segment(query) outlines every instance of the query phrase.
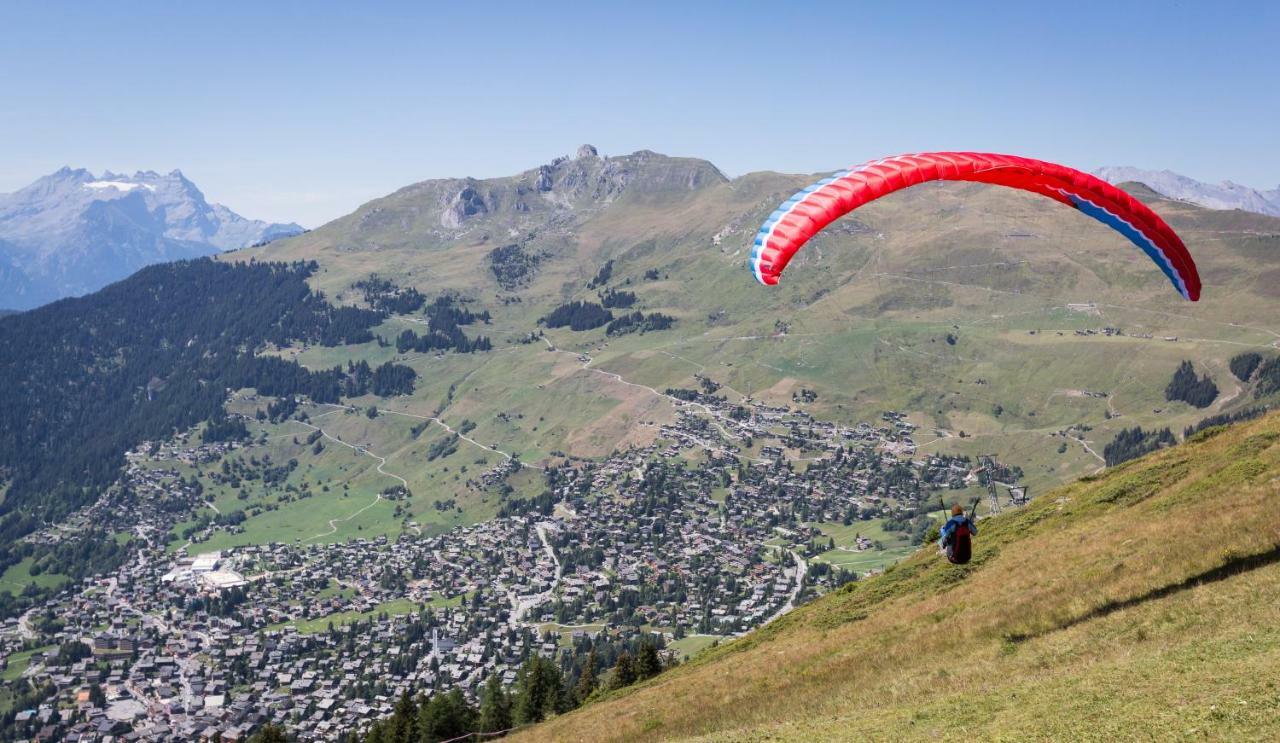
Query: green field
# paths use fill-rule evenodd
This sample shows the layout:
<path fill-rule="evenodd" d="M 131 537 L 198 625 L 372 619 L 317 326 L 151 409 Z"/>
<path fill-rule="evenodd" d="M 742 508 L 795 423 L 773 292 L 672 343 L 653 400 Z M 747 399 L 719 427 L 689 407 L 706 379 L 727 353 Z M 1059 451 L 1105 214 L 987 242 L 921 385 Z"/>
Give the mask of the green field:
<path fill-rule="evenodd" d="M 372 420 L 362 413 L 328 406 L 309 406 L 312 422 L 252 423 L 254 443 L 231 454 L 225 460 L 247 464 L 269 458 L 273 465 L 296 461 L 297 466 L 284 481 L 268 488 L 259 480 L 242 480 L 239 487 L 215 483 L 210 475 L 220 469 L 222 460 L 195 468 L 164 460 L 154 466 L 177 470 L 184 478 L 195 474 L 205 486 L 205 495 L 222 515 L 243 509 L 248 517 L 235 531 L 220 530 L 191 549 L 204 551 L 271 542 L 328 542 L 385 535 L 394 538 L 407 529 L 406 520 L 416 521 L 422 533 L 432 533 L 491 517 L 497 508 L 497 497 L 466 487 L 466 481 L 501 460 L 499 456 L 461 440 L 455 453 L 429 461 L 426 453 L 432 445 L 450 434 L 432 424 L 415 439 L 410 430 L 419 420 L 386 412 Z M 399 504 L 377 497 L 381 491 L 401 484 L 401 478 L 408 482 L 412 498 Z M 518 493 L 539 483 L 527 474 L 510 478 Z M 318 453 L 306 440 L 315 430 L 307 425 L 321 428 L 325 435 L 318 440 L 324 449 Z M 181 532 L 193 522 L 178 525 L 170 548 L 184 545 Z M 232 405 L 243 410 L 257 404 L 242 400 Z M 453 506 L 440 510 L 435 504 L 449 500 Z M 203 516 L 214 517 L 213 509 L 204 509 Z M 397 505 L 403 506 L 400 517 L 395 515 Z"/>
<path fill-rule="evenodd" d="M 54 646 L 44 646 L 18 652 L 9 656 L 7 660 L 7 666 L 0 676 L 0 680 L 11 681 L 18 679 L 28 667 L 33 656 L 42 654 L 51 650 Z"/>
<path fill-rule="evenodd" d="M 826 551 L 813 558 L 837 567 L 861 573 L 873 570 L 881 570 L 915 551 L 917 547 L 910 544 L 903 533 L 885 531 L 883 527 L 884 519 L 873 519 L 864 521 L 856 521 L 847 526 L 837 522 L 822 522 L 810 524 L 835 541 L 836 549 Z M 855 551 L 856 538 L 858 534 L 884 546 L 880 549 L 873 548 L 862 551 Z"/>
<path fill-rule="evenodd" d="M 769 337 L 766 327 L 703 330 L 683 325 L 672 331 L 605 339 L 599 333 L 548 332 L 557 353 L 540 344 L 501 345 L 491 353 L 398 356 L 375 344 L 338 348 L 309 347 L 296 355 L 309 366 L 325 366 L 363 357 L 372 363 L 391 358 L 417 369 L 419 380 L 414 395 L 380 400 L 369 396 L 350 401 L 354 411 L 327 406 L 307 407 L 310 423 L 254 424 L 254 435 L 266 441 L 232 456 L 300 463 L 286 483 L 311 494 L 285 503 L 249 484 L 237 490 L 205 483 L 211 498 L 221 512 L 260 506 L 237 533 L 217 532 L 202 550 L 273 541 L 338 541 L 360 536 L 396 536 L 406 529 L 392 504 L 375 501 L 376 493 L 405 479 L 414 497 L 404 507 L 423 532 L 433 533 L 492 517 L 500 504 L 495 494 L 467 488 L 465 481 L 504 460 L 501 451 L 538 465 L 555 452 L 601 457 L 616 447 L 650 442 L 657 427 L 675 415 L 670 401 L 635 385 L 657 388 L 697 386 L 693 374 L 708 374 L 726 386 L 725 394 L 742 394 L 776 404 L 790 404 L 790 394 L 801 386 L 817 391 L 818 401 L 808 406 L 816 415 L 849 423 L 876 419 L 885 408 L 913 411 L 921 453 L 996 454 L 1001 461 L 1022 467 L 1033 494 L 1099 469 L 1102 446 L 1119 430 L 1135 425 L 1182 428 L 1221 408 L 1202 411 L 1163 400 L 1163 384 L 1182 358 L 1195 358 L 1221 381 L 1223 401 L 1250 402 L 1224 379 L 1227 358 L 1258 335 L 1248 328 L 1204 328 L 1216 341 L 1075 335 L 1074 330 L 1103 323 L 1097 316 L 1037 305 L 1025 296 L 1006 300 L 1025 308 L 963 323 L 956 346 L 941 341 L 955 322 L 912 316 L 839 321 L 826 314 L 796 316 L 787 337 Z M 473 427 L 448 456 L 429 460 L 430 449 L 452 435 L 432 422 L 415 437 L 411 430 L 436 413 L 447 425 Z M 897 548 L 879 556 L 828 554 L 823 559 L 855 570 L 878 569 L 907 553 Z M 1161 333 L 1142 313 L 1116 309 L 1104 321 Z M 521 495 L 537 494 L 542 487 L 535 469 L 511 480 Z M 1083 443 L 1059 432 L 1082 421 L 1090 427 Z M 310 425 L 324 429 L 320 454 L 306 444 Z M 248 414 L 267 403 L 241 399 L 228 406 Z M 580 348 L 593 354 L 588 370 L 576 357 Z M 376 419 L 363 414 L 370 405 L 379 409 Z M 1095 390 L 1109 393 L 1108 399 L 1085 395 Z M 975 492 L 949 494 L 968 500 Z"/>
<path fill-rule="evenodd" d="M 300 634 L 313 634 L 327 631 L 330 625 L 338 627 L 375 618 L 384 613 L 390 616 L 410 614 L 418 611 L 425 606 L 442 606 L 457 605 L 460 599 L 456 597 L 452 599 L 436 599 L 424 605 L 415 603 L 407 599 L 397 599 L 385 602 L 368 611 L 360 612 L 351 611 L 339 612 L 321 617 L 305 620 L 277 623 L 267 626 L 265 630 L 278 630 L 292 625 Z"/>
<path fill-rule="evenodd" d="M 693 657 L 703 650 L 718 642 L 729 639 L 725 636 L 707 635 L 694 635 L 667 642 L 667 649 L 673 652 L 679 660 L 686 661 Z"/>
<path fill-rule="evenodd" d="M 16 595 L 33 582 L 40 588 L 55 588 L 64 584 L 70 580 L 67 576 L 54 573 L 42 573 L 38 575 L 31 575 L 30 570 L 34 562 L 33 558 L 28 557 L 6 569 L 0 577 L 0 590 Z"/>

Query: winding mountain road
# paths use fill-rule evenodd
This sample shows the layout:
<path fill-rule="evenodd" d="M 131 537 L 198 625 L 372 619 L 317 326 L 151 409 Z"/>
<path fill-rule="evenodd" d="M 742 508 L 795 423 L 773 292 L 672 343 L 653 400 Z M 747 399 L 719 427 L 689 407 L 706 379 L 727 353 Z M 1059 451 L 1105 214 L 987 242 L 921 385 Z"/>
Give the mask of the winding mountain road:
<path fill-rule="evenodd" d="M 329 434 L 321 428 L 305 422 L 294 420 L 294 422 L 304 426 L 311 430 L 320 432 L 323 437 L 343 446 L 350 448 L 358 453 L 371 457 L 379 462 L 375 469 L 379 473 L 397 480 L 408 490 L 409 484 L 403 477 L 385 470 L 386 458 L 373 453 L 366 448 L 353 445 Z M 338 524 L 352 520 L 376 505 L 384 499 L 381 492 L 375 494 L 374 500 L 346 517 L 328 520 L 329 531 L 316 534 L 303 540 L 307 542 L 322 538 L 336 533 Z"/>

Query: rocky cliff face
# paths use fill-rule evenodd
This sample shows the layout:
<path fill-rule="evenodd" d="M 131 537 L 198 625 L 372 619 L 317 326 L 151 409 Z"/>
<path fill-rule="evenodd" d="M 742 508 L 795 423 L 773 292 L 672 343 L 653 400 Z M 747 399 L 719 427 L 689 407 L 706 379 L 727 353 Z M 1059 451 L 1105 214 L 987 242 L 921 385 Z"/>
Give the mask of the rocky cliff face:
<path fill-rule="evenodd" d="M 692 191 L 727 182 L 726 178 L 710 162 L 688 158 L 674 158 L 647 151 L 616 157 L 601 156 L 593 145 L 582 145 L 573 157 L 561 157 L 515 176 L 480 180 L 471 178 L 430 180 L 409 186 L 363 207 L 354 216 L 370 230 L 385 226 L 391 219 L 417 221 L 425 215 L 445 237 L 464 230 L 478 222 L 502 222 L 540 213 L 586 211 L 632 195 L 639 197 Z"/>

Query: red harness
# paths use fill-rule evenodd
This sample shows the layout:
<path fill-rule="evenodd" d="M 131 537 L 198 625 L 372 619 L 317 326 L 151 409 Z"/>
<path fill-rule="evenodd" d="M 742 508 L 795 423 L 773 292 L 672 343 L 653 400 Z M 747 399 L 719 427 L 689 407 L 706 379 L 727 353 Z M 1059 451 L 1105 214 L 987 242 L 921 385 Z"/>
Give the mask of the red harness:
<path fill-rule="evenodd" d="M 952 533 L 946 551 L 948 560 L 954 564 L 966 564 L 970 561 L 972 554 L 970 529 L 967 522 L 958 525 Z"/>

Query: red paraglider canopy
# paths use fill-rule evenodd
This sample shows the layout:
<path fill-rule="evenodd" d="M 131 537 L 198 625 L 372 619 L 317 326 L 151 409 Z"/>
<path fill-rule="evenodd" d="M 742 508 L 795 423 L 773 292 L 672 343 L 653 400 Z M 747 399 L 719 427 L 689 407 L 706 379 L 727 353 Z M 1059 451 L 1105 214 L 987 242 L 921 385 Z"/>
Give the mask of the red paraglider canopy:
<path fill-rule="evenodd" d="M 1201 284 L 1196 265 L 1180 238 L 1157 214 L 1125 192 L 1096 177 L 1065 166 L 1012 155 L 960 152 L 939 152 L 896 156 L 879 160 L 836 173 L 804 189 L 782 204 L 765 222 L 757 234 L 749 265 L 758 281 L 773 286 L 796 252 L 819 231 L 854 209 L 890 193 L 928 181 L 944 180 L 980 182 L 1030 191 L 1074 207 L 1122 233 L 1150 257 L 1184 297 L 1192 301 L 1199 300 Z"/>

